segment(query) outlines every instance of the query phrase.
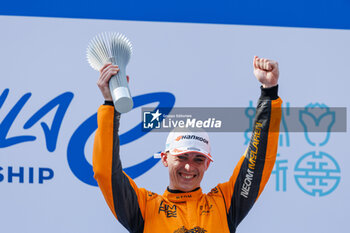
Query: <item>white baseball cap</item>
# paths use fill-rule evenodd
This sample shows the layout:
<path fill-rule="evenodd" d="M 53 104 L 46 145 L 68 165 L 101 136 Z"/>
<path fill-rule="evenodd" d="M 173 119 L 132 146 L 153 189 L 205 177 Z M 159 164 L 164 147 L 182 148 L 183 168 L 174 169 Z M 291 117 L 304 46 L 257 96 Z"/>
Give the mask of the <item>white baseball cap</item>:
<path fill-rule="evenodd" d="M 166 143 L 165 149 L 163 153 L 169 152 L 173 155 L 179 155 L 190 152 L 195 152 L 206 156 L 209 160 L 213 162 L 213 159 L 210 153 L 211 151 L 210 142 L 208 134 L 204 131 L 192 132 L 186 129 L 175 129 L 171 132 L 170 132 L 167 138 Z"/>

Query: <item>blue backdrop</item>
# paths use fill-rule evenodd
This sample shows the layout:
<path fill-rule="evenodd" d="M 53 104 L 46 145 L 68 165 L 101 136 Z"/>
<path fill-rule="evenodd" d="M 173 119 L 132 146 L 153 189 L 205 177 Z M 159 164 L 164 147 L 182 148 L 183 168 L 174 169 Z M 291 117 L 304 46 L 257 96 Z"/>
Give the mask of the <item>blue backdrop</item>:
<path fill-rule="evenodd" d="M 154 0 L 147 1 L 139 0 L 129 0 L 125 1 L 115 0 L 96 1 L 88 0 L 83 1 L 79 0 L 73 0 L 47 1 L 43 0 L 29 1 L 22 0 L 18 1 L 8 1 L 1 1 L 0 12 L 1 15 L 36 16 L 49 17 L 84 18 L 99 19 L 106 19 L 148 21 L 175 22 L 209 23 L 222 24 L 259 25 L 293 27 L 323 28 L 340 29 L 350 29 L 350 21 L 349 17 L 350 1 L 346 0 L 336 0 L 332 1 L 326 0 L 297 0 L 291 1 L 269 0 L 251 0 L 247 1 L 229 0 L 219 0 L 215 1 L 205 0 L 178 0 L 174 1 Z"/>

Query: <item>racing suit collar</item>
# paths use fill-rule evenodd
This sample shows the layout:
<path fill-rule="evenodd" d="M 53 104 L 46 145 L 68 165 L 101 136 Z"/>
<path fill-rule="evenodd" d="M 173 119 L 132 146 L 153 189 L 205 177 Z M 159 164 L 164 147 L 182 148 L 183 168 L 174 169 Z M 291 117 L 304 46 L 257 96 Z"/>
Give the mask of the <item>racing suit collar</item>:
<path fill-rule="evenodd" d="M 164 193 L 163 196 L 167 198 L 169 201 L 174 202 L 184 202 L 193 200 L 197 200 L 203 195 L 202 190 L 199 186 L 198 188 L 197 188 L 190 192 L 183 192 L 176 190 L 170 190 L 168 187 L 167 189 Z"/>
<path fill-rule="evenodd" d="M 180 190 L 173 189 L 170 189 L 168 185 L 167 190 L 171 193 L 188 193 Z M 199 189 L 201 188 L 199 187 L 196 188 L 189 192 L 193 192 L 198 190 Z"/>

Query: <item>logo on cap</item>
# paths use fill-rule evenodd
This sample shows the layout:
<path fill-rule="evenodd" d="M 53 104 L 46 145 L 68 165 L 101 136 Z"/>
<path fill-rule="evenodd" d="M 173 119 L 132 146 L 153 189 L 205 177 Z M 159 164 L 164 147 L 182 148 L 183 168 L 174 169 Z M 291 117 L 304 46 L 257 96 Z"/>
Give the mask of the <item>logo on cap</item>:
<path fill-rule="evenodd" d="M 191 139 L 197 140 L 203 142 L 207 144 L 209 143 L 208 140 L 205 139 L 205 138 L 195 135 L 181 135 L 183 136 L 179 136 L 174 140 L 176 141 L 180 141 L 182 139 L 188 139 L 193 140 Z"/>

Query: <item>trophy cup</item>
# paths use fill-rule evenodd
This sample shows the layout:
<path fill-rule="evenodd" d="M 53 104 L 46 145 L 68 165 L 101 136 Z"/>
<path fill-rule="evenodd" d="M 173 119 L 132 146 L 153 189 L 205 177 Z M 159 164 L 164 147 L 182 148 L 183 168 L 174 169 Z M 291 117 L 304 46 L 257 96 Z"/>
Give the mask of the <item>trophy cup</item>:
<path fill-rule="evenodd" d="M 125 113 L 129 111 L 133 108 L 133 102 L 128 85 L 126 74 L 126 67 L 130 59 L 132 51 L 132 45 L 128 39 L 123 34 L 112 32 L 108 33 L 107 32 L 96 35 L 90 42 L 87 49 L 87 57 L 88 61 L 92 68 L 98 71 L 107 63 L 111 62 L 114 65 L 118 65 L 120 70 L 116 75 L 112 76 L 109 82 L 109 85 L 115 108 L 119 113 Z"/>

